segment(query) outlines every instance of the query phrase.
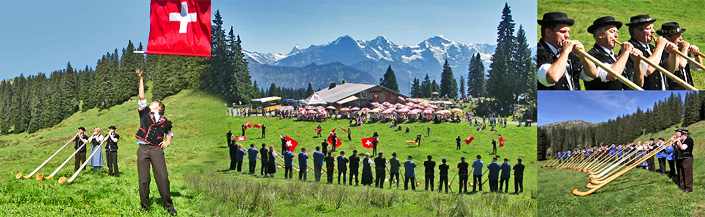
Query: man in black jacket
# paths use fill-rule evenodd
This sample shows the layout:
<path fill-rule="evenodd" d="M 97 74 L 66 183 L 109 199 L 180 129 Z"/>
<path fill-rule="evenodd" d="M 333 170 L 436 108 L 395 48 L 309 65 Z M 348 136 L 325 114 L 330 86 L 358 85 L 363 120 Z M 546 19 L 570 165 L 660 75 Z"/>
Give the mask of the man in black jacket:
<path fill-rule="evenodd" d="M 441 192 L 445 186 L 445 193 L 448 193 L 448 173 L 449 165 L 446 164 L 446 159 L 442 159 L 442 163 L 443 164 L 439 165 L 439 192 Z"/>
<path fill-rule="evenodd" d="M 163 103 L 159 101 L 152 101 L 148 107 L 144 92 L 144 81 L 141 69 L 135 69 L 139 79 L 139 98 L 138 103 L 139 107 L 140 127 L 135 136 L 139 145 L 137 152 L 137 160 L 140 198 L 142 211 L 147 211 L 150 209 L 149 190 L 149 185 L 151 177 L 150 172 L 150 166 L 154 172 L 154 178 L 158 188 L 161 197 L 170 215 L 176 216 L 177 214 L 171 199 L 170 186 L 163 150 L 169 146 L 173 137 L 171 121 L 167 120 L 164 115 L 165 111 L 165 107 Z"/>
<path fill-rule="evenodd" d="M 432 161 L 432 157 L 430 154 L 427 158 L 428 160 L 424 162 L 425 174 L 425 190 L 428 190 L 429 186 L 430 186 L 431 191 L 433 192 L 434 180 L 435 167 L 436 163 L 435 161 Z"/>
<path fill-rule="evenodd" d="M 693 149 L 694 144 L 693 140 L 689 135 L 689 131 L 684 129 L 676 129 L 676 135 L 671 138 L 676 141 L 675 145 L 679 152 L 678 159 L 681 163 L 678 169 L 679 179 L 679 186 L 684 193 L 689 193 L 693 191 L 692 185 L 693 183 Z"/>
<path fill-rule="evenodd" d="M 268 154 L 269 150 L 266 147 L 266 143 L 265 145 L 263 142 L 262 147 L 259 151 L 261 160 L 261 166 L 262 164 L 261 171 L 261 175 L 264 177 L 266 177 L 268 164 L 269 163 Z M 275 159 L 270 159 L 272 160 L 274 160 Z"/>
<path fill-rule="evenodd" d="M 523 192 L 523 175 L 525 166 L 522 163 L 522 159 L 520 158 L 519 157 L 518 162 L 513 168 L 514 172 L 514 180 L 515 192 L 513 193 L 517 194 Z"/>
<path fill-rule="evenodd" d="M 338 169 L 338 184 L 342 183 L 341 182 L 341 176 L 343 181 L 343 185 L 345 185 L 346 181 L 346 175 L 348 159 L 344 156 L 344 151 L 341 151 L 340 154 L 341 155 L 337 157 Z"/>
<path fill-rule="evenodd" d="M 383 152 L 379 152 L 378 155 L 379 156 L 374 159 L 375 168 L 376 172 L 375 178 L 376 177 L 375 183 L 375 187 L 383 188 L 385 177 L 385 172 L 387 160 L 383 157 Z"/>
<path fill-rule="evenodd" d="M 110 126 L 109 128 L 110 130 L 107 136 L 106 149 L 105 147 L 108 167 L 109 175 L 114 175 L 115 177 L 119 177 L 119 172 L 117 162 L 117 154 L 118 146 L 119 134 L 115 133 L 116 127 L 114 126 Z"/>
<path fill-rule="evenodd" d="M 641 61 L 637 56 L 643 55 L 638 49 L 634 49 L 634 46 L 628 42 L 621 43 L 620 56 L 615 56 L 613 49 L 617 46 L 618 29 L 622 26 L 622 22 L 616 21 L 612 16 L 607 16 L 596 19 L 587 31 L 592 34 L 596 42 L 594 46 L 588 53 L 596 59 L 624 77 L 631 80 L 636 86 L 643 87 L 644 79 Z M 586 80 L 585 84 L 586 90 L 630 90 L 631 88 L 623 84 L 614 76 L 610 74 L 605 70 L 601 68 L 596 68 L 597 72 L 597 78 L 590 80 Z M 625 66 L 630 56 L 635 66 L 640 66 L 631 68 Z"/>
<path fill-rule="evenodd" d="M 360 159 L 358 155 L 357 154 L 357 150 L 353 150 L 353 154 L 349 157 L 349 165 L 350 171 L 349 184 L 352 185 L 353 183 L 353 176 L 355 180 L 355 185 L 357 186 L 359 182 L 359 177 L 358 179 L 359 173 L 358 171 L 359 167 Z"/>
<path fill-rule="evenodd" d="M 80 167 L 86 160 L 86 150 L 87 150 L 85 145 L 88 140 L 88 136 L 84 134 L 85 130 L 84 126 L 77 129 L 79 130 L 75 137 L 73 139 L 75 142 L 74 150 L 79 150 L 75 155 L 75 171 L 77 171 Z"/>

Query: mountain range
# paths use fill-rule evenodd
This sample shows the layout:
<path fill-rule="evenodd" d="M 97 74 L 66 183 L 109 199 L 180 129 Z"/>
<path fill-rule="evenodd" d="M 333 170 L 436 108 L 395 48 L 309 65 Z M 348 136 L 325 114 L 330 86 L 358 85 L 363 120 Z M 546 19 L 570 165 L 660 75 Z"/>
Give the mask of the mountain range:
<path fill-rule="evenodd" d="M 443 63 L 447 59 L 457 80 L 462 75 L 466 77 L 471 56 L 479 53 L 486 69 L 489 69 L 490 59 L 497 45 L 474 43 L 465 44 L 453 41 L 441 36 L 435 36 L 425 40 L 416 45 L 397 45 L 383 36 L 379 36 L 372 40 L 355 40 L 351 37 L 346 35 L 338 38 L 332 42 L 320 45 L 312 45 L 306 48 L 296 46 L 287 54 L 275 54 L 244 51 L 246 57 L 251 64 L 250 71 L 253 78 L 261 85 L 267 85 L 274 81 L 278 86 L 299 88 L 307 86 L 299 82 L 287 83 L 276 83 L 282 80 L 278 74 L 265 73 L 262 69 L 273 69 L 270 67 L 283 67 L 276 70 L 287 75 L 300 70 L 296 67 L 305 67 L 309 70 L 315 70 L 322 74 L 326 72 L 316 68 L 332 63 L 337 63 L 338 70 L 343 68 L 339 64 L 358 70 L 362 74 L 351 76 L 362 80 L 345 80 L 349 82 L 356 82 L 369 83 L 367 74 L 374 79 L 373 83 L 377 83 L 390 65 L 395 72 L 401 92 L 408 94 L 409 79 L 408 72 L 413 76 L 422 80 L 427 73 L 431 80 L 436 79 L 439 83 Z M 327 87 L 330 82 L 340 82 L 340 80 L 332 80 L 318 81 L 321 77 L 307 77 L 303 80 L 316 81 L 322 86 L 313 86 L 319 88 Z M 328 76 L 325 78 L 332 78 L 337 76 Z"/>

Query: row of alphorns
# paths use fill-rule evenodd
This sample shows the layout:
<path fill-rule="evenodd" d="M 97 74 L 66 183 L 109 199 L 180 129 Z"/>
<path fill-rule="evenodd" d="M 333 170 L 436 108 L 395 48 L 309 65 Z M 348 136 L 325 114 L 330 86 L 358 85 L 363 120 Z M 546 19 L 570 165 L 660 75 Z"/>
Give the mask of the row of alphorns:
<path fill-rule="evenodd" d="M 576 188 L 572 189 L 572 193 L 578 196 L 585 196 L 593 193 L 597 190 L 603 187 L 612 181 L 628 172 L 642 163 L 665 149 L 669 146 L 673 145 L 676 139 L 671 138 L 668 142 L 656 144 L 655 148 L 646 151 L 635 149 L 630 150 L 624 153 L 620 157 L 617 152 L 603 151 L 596 154 L 589 155 L 585 153 L 574 155 L 566 159 L 559 157 L 555 157 L 540 167 L 551 167 L 557 169 L 572 169 L 587 173 L 590 179 L 585 187 L 590 189 L 587 191 L 580 191 Z"/>
<path fill-rule="evenodd" d="M 285 161 L 281 155 L 277 155 L 275 161 L 278 169 L 285 168 L 284 164 L 279 161 Z M 447 184 L 448 188 L 451 192 L 453 191 L 451 187 L 455 178 L 458 174 L 456 173 L 453 177 Z M 292 164 L 292 169 L 297 172 L 302 169 L 296 164 Z M 358 170 L 358 174 L 351 175 L 349 171 L 345 171 L 348 176 L 360 176 L 362 175 Z M 391 182 L 396 183 L 400 180 L 389 180 L 389 178 L 385 178 L 384 182 Z M 489 180 L 488 176 L 480 185 L 484 185 Z M 315 169 L 308 165 L 307 171 L 314 171 Z M 324 166 L 321 170 L 321 175 L 327 172 Z M 418 178 L 416 182 L 417 187 L 421 185 L 421 183 Z M 468 174 L 472 174 L 474 168 L 471 168 Z M 471 188 L 475 185 L 472 183 L 467 183 Z M 482 176 L 486 175 L 489 170 L 485 170 Z M 338 171 L 335 167 L 333 172 L 338 173 Z M 387 173 L 390 173 L 389 169 L 385 167 Z M 435 185 L 438 186 L 441 184 L 440 181 Z M 373 181 L 376 181 L 376 179 L 373 175 Z M 260 156 L 257 156 L 257 159 L 261 159 Z M 423 166 L 422 164 L 418 166 Z M 337 164 L 337 160 L 336 161 Z"/>
<path fill-rule="evenodd" d="M 22 175 L 22 173 L 18 173 L 15 178 L 18 179 L 28 179 L 33 176 L 70 143 L 74 140 L 75 136 L 67 142 L 58 150 L 28 175 Z M 47 180 L 51 179 L 87 144 L 87 142 L 82 145 L 72 154 L 58 167 L 48 176 L 45 176 L 41 173 L 37 175 L 36 180 Z M 74 182 L 78 175 L 87 165 L 90 161 L 86 160 L 80 167 L 70 178 L 60 177 L 58 181 L 60 184 L 69 183 L 69 184 Z M 87 159 L 91 159 L 95 154 L 101 150 L 100 148 L 96 148 L 90 155 Z M 105 141 L 107 141 L 108 136 L 107 134 L 98 146 L 101 147 Z"/>

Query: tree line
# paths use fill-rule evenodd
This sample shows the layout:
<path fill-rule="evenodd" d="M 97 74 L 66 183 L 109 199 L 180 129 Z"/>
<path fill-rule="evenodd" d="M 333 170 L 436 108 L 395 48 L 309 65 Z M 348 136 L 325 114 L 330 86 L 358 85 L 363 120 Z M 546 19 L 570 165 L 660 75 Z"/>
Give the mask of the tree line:
<path fill-rule="evenodd" d="M 606 144 L 626 144 L 645 134 L 651 134 L 659 132 L 675 125 L 679 125 L 686 127 L 694 123 L 705 120 L 705 92 L 690 91 L 685 93 L 685 99 L 679 94 L 672 93 L 669 97 L 654 103 L 653 107 L 645 111 L 639 108 L 632 114 L 619 116 L 614 119 L 610 119 L 606 122 L 590 125 L 551 125 L 539 127 L 537 131 L 538 159 L 545 159 L 546 155 L 550 153 L 552 155 L 559 152 Z"/>

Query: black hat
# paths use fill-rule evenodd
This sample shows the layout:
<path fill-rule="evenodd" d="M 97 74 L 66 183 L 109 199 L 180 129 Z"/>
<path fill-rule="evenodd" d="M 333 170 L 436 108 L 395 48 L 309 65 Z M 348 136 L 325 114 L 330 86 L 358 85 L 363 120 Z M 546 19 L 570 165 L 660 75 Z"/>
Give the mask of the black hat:
<path fill-rule="evenodd" d="M 83 127 L 80 127 L 77 129 L 85 131 L 87 130 Z"/>
<path fill-rule="evenodd" d="M 342 155 L 346 152 L 343 151 L 341 151 L 340 154 Z"/>
<path fill-rule="evenodd" d="M 650 141 L 654 141 L 655 139 L 654 138 L 650 138 Z"/>
<path fill-rule="evenodd" d="M 630 21 L 631 22 L 624 24 L 628 26 L 641 24 L 646 23 L 652 23 L 656 21 L 656 19 L 652 19 L 648 14 L 642 14 L 634 16 L 633 15 L 630 19 Z"/>
<path fill-rule="evenodd" d="M 662 140 L 666 140 L 662 137 L 659 137 L 658 139 L 664 141 Z"/>
<path fill-rule="evenodd" d="M 107 128 L 115 130 L 116 128 L 116 127 L 112 125 Z"/>
<path fill-rule="evenodd" d="M 567 17 L 567 14 L 560 12 L 548 12 L 550 13 L 545 13 L 543 16 L 543 20 L 537 20 L 538 24 L 543 26 L 543 25 L 559 23 L 566 24 L 570 26 L 574 25 L 574 20 Z"/>
<path fill-rule="evenodd" d="M 667 36 L 678 33 L 682 33 L 686 31 L 686 29 L 682 29 L 677 22 L 668 22 L 670 23 L 666 23 L 662 24 L 661 29 L 660 29 L 655 32 L 659 35 L 663 36 Z"/>
<path fill-rule="evenodd" d="M 587 31 L 592 34 L 594 34 L 595 29 L 603 26 L 610 25 L 615 25 L 617 29 L 621 28 L 622 24 L 622 22 L 617 21 L 611 16 L 607 16 L 603 17 L 596 19 L 590 27 L 588 27 Z"/>

